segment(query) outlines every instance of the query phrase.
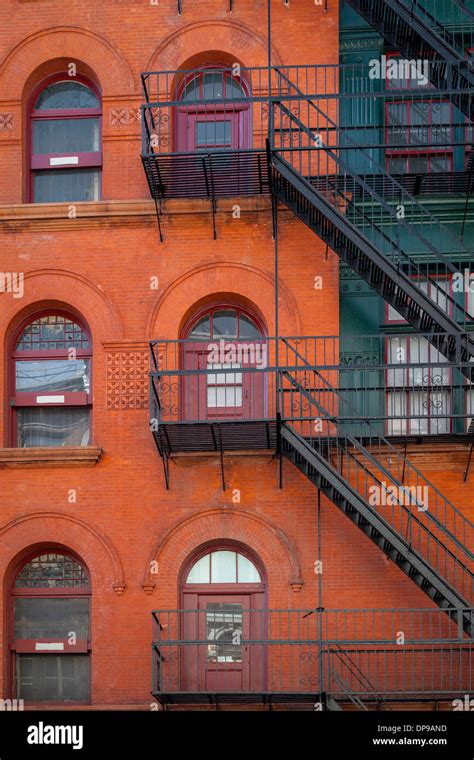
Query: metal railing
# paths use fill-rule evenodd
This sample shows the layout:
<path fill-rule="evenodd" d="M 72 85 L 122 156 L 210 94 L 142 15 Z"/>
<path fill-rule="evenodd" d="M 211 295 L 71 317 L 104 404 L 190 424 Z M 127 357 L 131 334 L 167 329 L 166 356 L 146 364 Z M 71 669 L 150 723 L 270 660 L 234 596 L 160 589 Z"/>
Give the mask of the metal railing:
<path fill-rule="evenodd" d="M 474 689 L 472 642 L 443 610 L 431 609 L 326 610 L 294 609 L 244 609 L 242 605 L 213 603 L 203 609 L 153 610 L 153 671 L 152 694 L 158 698 L 171 694 L 180 695 L 185 702 L 186 695 L 231 694 L 238 700 L 239 694 L 274 695 L 288 700 L 303 695 L 316 702 L 318 695 L 328 694 L 343 700 L 357 698 L 375 703 L 391 699 L 430 698 L 457 698 Z M 463 614 L 473 616 L 473 610 L 469 608 Z"/>
<path fill-rule="evenodd" d="M 305 363 L 312 369 L 324 371 L 346 404 L 338 410 L 338 420 L 355 435 L 367 435 L 365 420 L 370 421 L 371 430 L 390 436 L 422 436 L 466 433 L 474 415 L 474 390 L 461 370 L 470 366 L 466 361 L 448 362 L 440 352 L 428 343 L 429 334 L 396 331 L 392 329 L 387 334 L 343 336 L 305 336 L 283 337 L 278 340 L 279 363 L 277 367 L 277 342 L 275 338 L 233 340 L 219 339 L 200 342 L 185 340 L 152 341 L 150 345 L 151 384 L 153 397 L 160 407 L 159 414 L 152 415 L 164 423 L 201 421 L 220 418 L 235 419 L 275 418 L 278 371 L 303 369 Z M 321 387 L 319 391 L 321 404 L 326 394 L 328 409 L 332 406 L 330 390 Z"/>
<path fill-rule="evenodd" d="M 142 77 L 145 102 L 142 108 L 142 156 L 161 156 L 199 151 L 251 150 L 264 151 L 269 129 L 269 111 L 282 102 L 301 113 L 298 103 L 308 97 L 339 126 L 340 132 L 329 122 L 324 129 L 324 144 L 330 150 L 345 150 L 348 163 L 354 166 L 361 154 L 352 155 L 347 137 L 352 135 L 355 146 L 370 148 L 380 165 L 384 160 L 384 153 L 397 155 L 397 151 L 437 156 L 445 167 L 435 166 L 413 171 L 414 174 L 443 171 L 448 174 L 463 171 L 466 165 L 466 153 L 472 145 L 472 136 L 467 119 L 456 106 L 449 105 L 449 94 L 465 94 L 463 88 L 439 91 L 429 84 L 429 67 L 446 64 L 442 61 L 420 61 L 418 68 L 407 61 L 398 78 L 394 69 L 385 56 L 363 64 L 306 65 L 271 67 L 270 74 L 267 67 L 246 68 L 238 66 L 212 70 L 212 82 L 204 86 L 199 79 L 206 70 L 186 70 L 145 72 Z M 285 113 L 275 125 L 278 145 L 289 147 L 294 143 L 295 128 Z M 240 121 L 238 145 L 229 143 L 230 132 L 226 135 L 224 127 L 215 127 L 217 118 L 221 124 L 235 117 Z M 188 148 L 182 124 L 195 128 L 195 121 L 200 125 L 195 144 Z M 417 109 L 412 119 L 409 114 L 409 109 Z M 313 129 L 313 118 L 307 125 Z M 192 83 L 197 79 L 199 83 L 193 88 Z M 405 175 L 405 168 L 397 174 Z"/>

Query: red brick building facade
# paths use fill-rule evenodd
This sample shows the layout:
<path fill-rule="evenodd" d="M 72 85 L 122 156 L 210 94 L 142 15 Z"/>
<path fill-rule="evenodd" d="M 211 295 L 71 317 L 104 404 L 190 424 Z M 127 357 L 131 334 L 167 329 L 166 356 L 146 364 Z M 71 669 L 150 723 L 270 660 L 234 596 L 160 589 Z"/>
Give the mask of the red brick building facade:
<path fill-rule="evenodd" d="M 181 609 L 187 570 L 207 550 L 237 552 L 258 569 L 260 602 L 265 609 L 433 608 L 437 607 L 322 494 L 318 535 L 318 491 L 290 462 L 283 460 L 283 488 L 279 488 L 279 461 L 272 451 L 224 452 L 224 491 L 219 452 L 171 456 L 169 463 L 170 489 L 166 490 L 162 465 L 149 430 L 149 341 L 181 339 L 197 315 L 218 309 L 247 314 L 265 336 L 275 335 L 275 291 L 271 204 L 267 196 L 218 200 L 214 240 L 209 201 L 180 198 L 163 203 L 161 221 L 164 242 L 160 243 L 155 210 L 140 161 L 141 71 L 190 69 L 234 63 L 254 67 L 267 65 L 266 3 L 237 0 L 231 14 L 225 0 L 185 1 L 178 15 L 175 1 L 76 3 L 67 8 L 55 2 L 5 1 L 10 24 L 3 26 L 0 41 L 0 199 L 1 265 L 5 286 L 0 295 L 0 384 L 3 402 L 0 413 L 1 552 L 0 570 L 3 586 L 0 633 L 3 656 L 0 672 L 1 696 L 18 697 L 18 658 L 42 651 L 14 632 L 14 606 L 18 599 L 18 573 L 33 557 L 66 556 L 84 568 L 90 583 L 65 586 L 90 597 L 90 633 L 77 651 L 90 662 L 90 693 L 76 699 L 44 698 L 25 697 L 32 706 L 52 702 L 56 708 L 78 702 L 93 708 L 120 706 L 146 710 L 150 706 L 152 609 Z M 82 409 L 90 409 L 89 438 L 65 438 L 58 446 L 20 444 L 22 398 L 14 379 L 19 337 L 35 319 L 54 315 L 65 316 L 88 336 L 89 385 Z M 32 147 L 35 100 L 49 84 L 74 78 L 97 94 L 98 143 L 83 164 L 98 170 L 97 198 L 88 201 L 35 202 L 35 176 L 45 170 Z M 339 335 L 339 258 L 297 218 L 283 209 L 279 215 L 279 335 Z M 338 5 L 330 0 L 326 7 L 308 1 L 274 4 L 271 53 L 275 64 L 338 63 Z M 466 448 L 427 444 L 411 452 L 413 462 L 454 504 L 471 503 L 469 481 L 463 482 Z M 22 293 L 6 288 L 8 273 L 22 273 Z M 78 643 L 64 643 L 63 662 Z M 238 584 L 240 596 L 254 592 L 245 585 Z M 324 563 L 322 577 L 315 570 L 317 561 Z M 221 589 L 225 603 L 232 592 Z"/>

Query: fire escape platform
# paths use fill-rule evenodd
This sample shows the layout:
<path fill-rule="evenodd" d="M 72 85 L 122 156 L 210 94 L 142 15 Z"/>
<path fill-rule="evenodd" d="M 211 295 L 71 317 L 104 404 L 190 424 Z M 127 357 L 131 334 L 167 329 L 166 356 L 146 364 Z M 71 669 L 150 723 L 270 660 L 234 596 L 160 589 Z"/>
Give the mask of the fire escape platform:
<path fill-rule="evenodd" d="M 269 193 L 268 170 L 266 155 L 263 150 L 227 150 L 219 152 L 207 153 L 148 154 L 141 157 L 152 197 L 156 200 L 172 198 L 209 198 L 213 200 L 223 197 L 245 196 Z"/>
<path fill-rule="evenodd" d="M 169 456 L 176 453 L 197 453 L 259 450 L 264 451 L 275 450 L 277 438 L 277 425 L 275 420 L 238 420 L 214 422 L 191 422 L 161 423 L 154 433 L 156 443 L 162 455 Z"/>
<path fill-rule="evenodd" d="M 255 705 L 260 704 L 270 706 L 274 704 L 313 704 L 321 700 L 321 695 L 317 692 L 284 692 L 218 692 L 214 693 L 206 691 L 200 692 L 172 691 L 164 693 L 160 692 L 151 692 L 160 704 L 167 705 L 210 705 L 217 706 L 221 704 L 230 704 Z"/>
<path fill-rule="evenodd" d="M 151 195 L 155 200 L 182 199 L 207 199 L 230 198 L 270 194 L 266 153 L 262 150 L 228 150 L 214 153 L 201 153 L 150 154 L 141 156 Z M 391 175 L 403 188 L 413 196 L 429 197 L 462 196 L 474 191 L 474 172 L 468 170 L 457 172 Z M 311 184 L 318 190 L 324 190 L 329 185 L 339 192 L 351 192 L 355 201 L 360 200 L 360 189 L 355 181 L 351 183 L 351 177 L 336 174 L 310 177 Z M 391 189 L 383 174 L 365 175 L 365 180 L 370 187 L 381 196 L 390 195 Z"/>

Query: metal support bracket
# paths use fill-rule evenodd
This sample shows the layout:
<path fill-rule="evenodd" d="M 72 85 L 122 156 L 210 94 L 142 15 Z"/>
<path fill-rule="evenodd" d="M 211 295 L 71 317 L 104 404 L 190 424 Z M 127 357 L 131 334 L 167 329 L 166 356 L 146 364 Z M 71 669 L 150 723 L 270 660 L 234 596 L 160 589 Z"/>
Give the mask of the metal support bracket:
<path fill-rule="evenodd" d="M 169 473 L 169 466 L 168 457 L 166 453 L 163 453 L 162 455 L 164 474 L 166 487 L 166 491 L 170 489 Z"/>
<path fill-rule="evenodd" d="M 278 458 L 279 462 L 279 489 L 283 489 L 283 454 L 282 449 L 281 426 L 281 414 L 277 411 L 276 420 L 276 454 Z"/>
<path fill-rule="evenodd" d="M 160 243 L 164 242 L 161 225 L 161 211 L 160 202 L 155 198 L 154 200 L 155 204 L 156 212 L 158 227 Z"/>
<path fill-rule="evenodd" d="M 205 178 L 206 186 L 207 193 L 211 200 L 212 219 L 213 227 L 213 239 L 216 240 L 217 238 L 216 227 L 216 204 L 212 168 L 209 153 L 205 156 L 203 156 L 203 169 Z M 209 177 L 206 165 L 206 159 L 210 160 L 209 161 Z"/>
<path fill-rule="evenodd" d="M 225 474 L 224 465 L 224 459 L 222 442 L 221 427 L 218 427 L 219 433 L 219 445 L 220 455 L 221 473 L 221 477 L 222 489 L 224 493 L 226 490 Z"/>

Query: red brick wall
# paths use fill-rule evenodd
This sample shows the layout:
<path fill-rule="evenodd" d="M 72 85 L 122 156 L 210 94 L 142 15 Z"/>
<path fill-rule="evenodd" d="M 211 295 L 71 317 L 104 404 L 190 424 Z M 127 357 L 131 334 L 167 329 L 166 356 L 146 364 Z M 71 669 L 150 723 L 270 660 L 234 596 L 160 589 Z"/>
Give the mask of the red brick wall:
<path fill-rule="evenodd" d="M 146 342 L 152 338 L 177 338 L 183 322 L 196 303 L 220 296 L 255 305 L 263 317 L 270 335 L 274 333 L 273 241 L 267 200 L 241 200 L 242 218 L 233 220 L 229 203 L 220 202 L 217 218 L 217 240 L 213 240 L 208 203 L 165 203 L 164 244 L 160 245 L 151 203 L 141 166 L 139 128 L 132 111 L 140 105 L 139 73 L 147 69 L 175 69 L 208 50 L 224 51 L 245 65 L 266 65 L 266 3 L 261 0 L 238 0 L 230 17 L 225 0 L 183 1 L 184 13 L 178 18 L 174 0 L 160 0 L 158 7 L 144 3 L 90 2 L 63 4 L 4 0 L 4 12 L 10 21 L 0 31 L 0 85 L 2 112 L 12 115 L 11 126 L 0 131 L 0 201 L 2 270 L 26 273 L 23 299 L 0 293 L 0 385 L 3 401 L 0 419 L 0 440 L 10 446 L 8 360 L 12 334 L 23 318 L 38 308 L 59 306 L 78 310 L 91 328 L 94 350 L 93 403 L 94 442 L 105 451 L 95 467 L 11 467 L 0 470 L 2 500 L 0 574 L 4 581 L 4 602 L 1 606 L 0 647 L 4 653 L 0 692 L 7 697 L 8 648 L 5 613 L 11 564 L 32 545 L 52 543 L 68 547 L 84 558 L 92 577 L 92 704 L 148 704 L 151 678 L 151 609 L 180 606 L 178 575 L 188 555 L 210 540 L 233 540 L 249 546 L 262 560 L 268 577 L 268 604 L 272 607 L 314 607 L 319 604 L 314 561 L 324 559 L 323 606 L 328 607 L 430 606 L 427 598 L 328 502 L 322 499 L 321 548 L 317 547 L 316 490 L 288 463 L 284 463 L 284 489 L 278 489 L 278 464 L 263 456 L 227 456 L 225 463 L 227 491 L 222 493 L 218 458 L 181 458 L 170 463 L 171 490 L 164 489 L 162 466 L 149 432 L 146 396 L 138 382 L 126 404 L 114 391 L 118 365 L 133 361 L 146 374 Z M 77 218 L 69 220 L 66 206 L 26 209 L 18 206 L 25 198 L 25 142 L 28 96 L 35 84 L 59 66 L 71 61 L 101 83 L 104 109 L 104 198 L 109 204 L 77 204 Z M 309 230 L 285 212 L 280 215 L 280 333 L 331 335 L 338 333 L 338 259 Z M 327 14 L 310 0 L 274 4 L 274 60 L 289 63 L 329 63 L 338 61 L 338 3 L 330 0 Z M 470 484 L 462 485 L 458 467 L 438 477 L 441 487 L 455 479 L 455 497 L 468 497 Z M 150 580 L 149 562 L 157 559 L 159 574 Z M 233 504 L 231 495 L 234 488 L 241 490 L 241 504 Z M 314 277 L 323 276 L 323 290 L 314 290 Z M 71 488 L 77 492 L 76 504 L 67 501 Z M 149 286 L 153 277 L 160 279 L 157 291 Z"/>

